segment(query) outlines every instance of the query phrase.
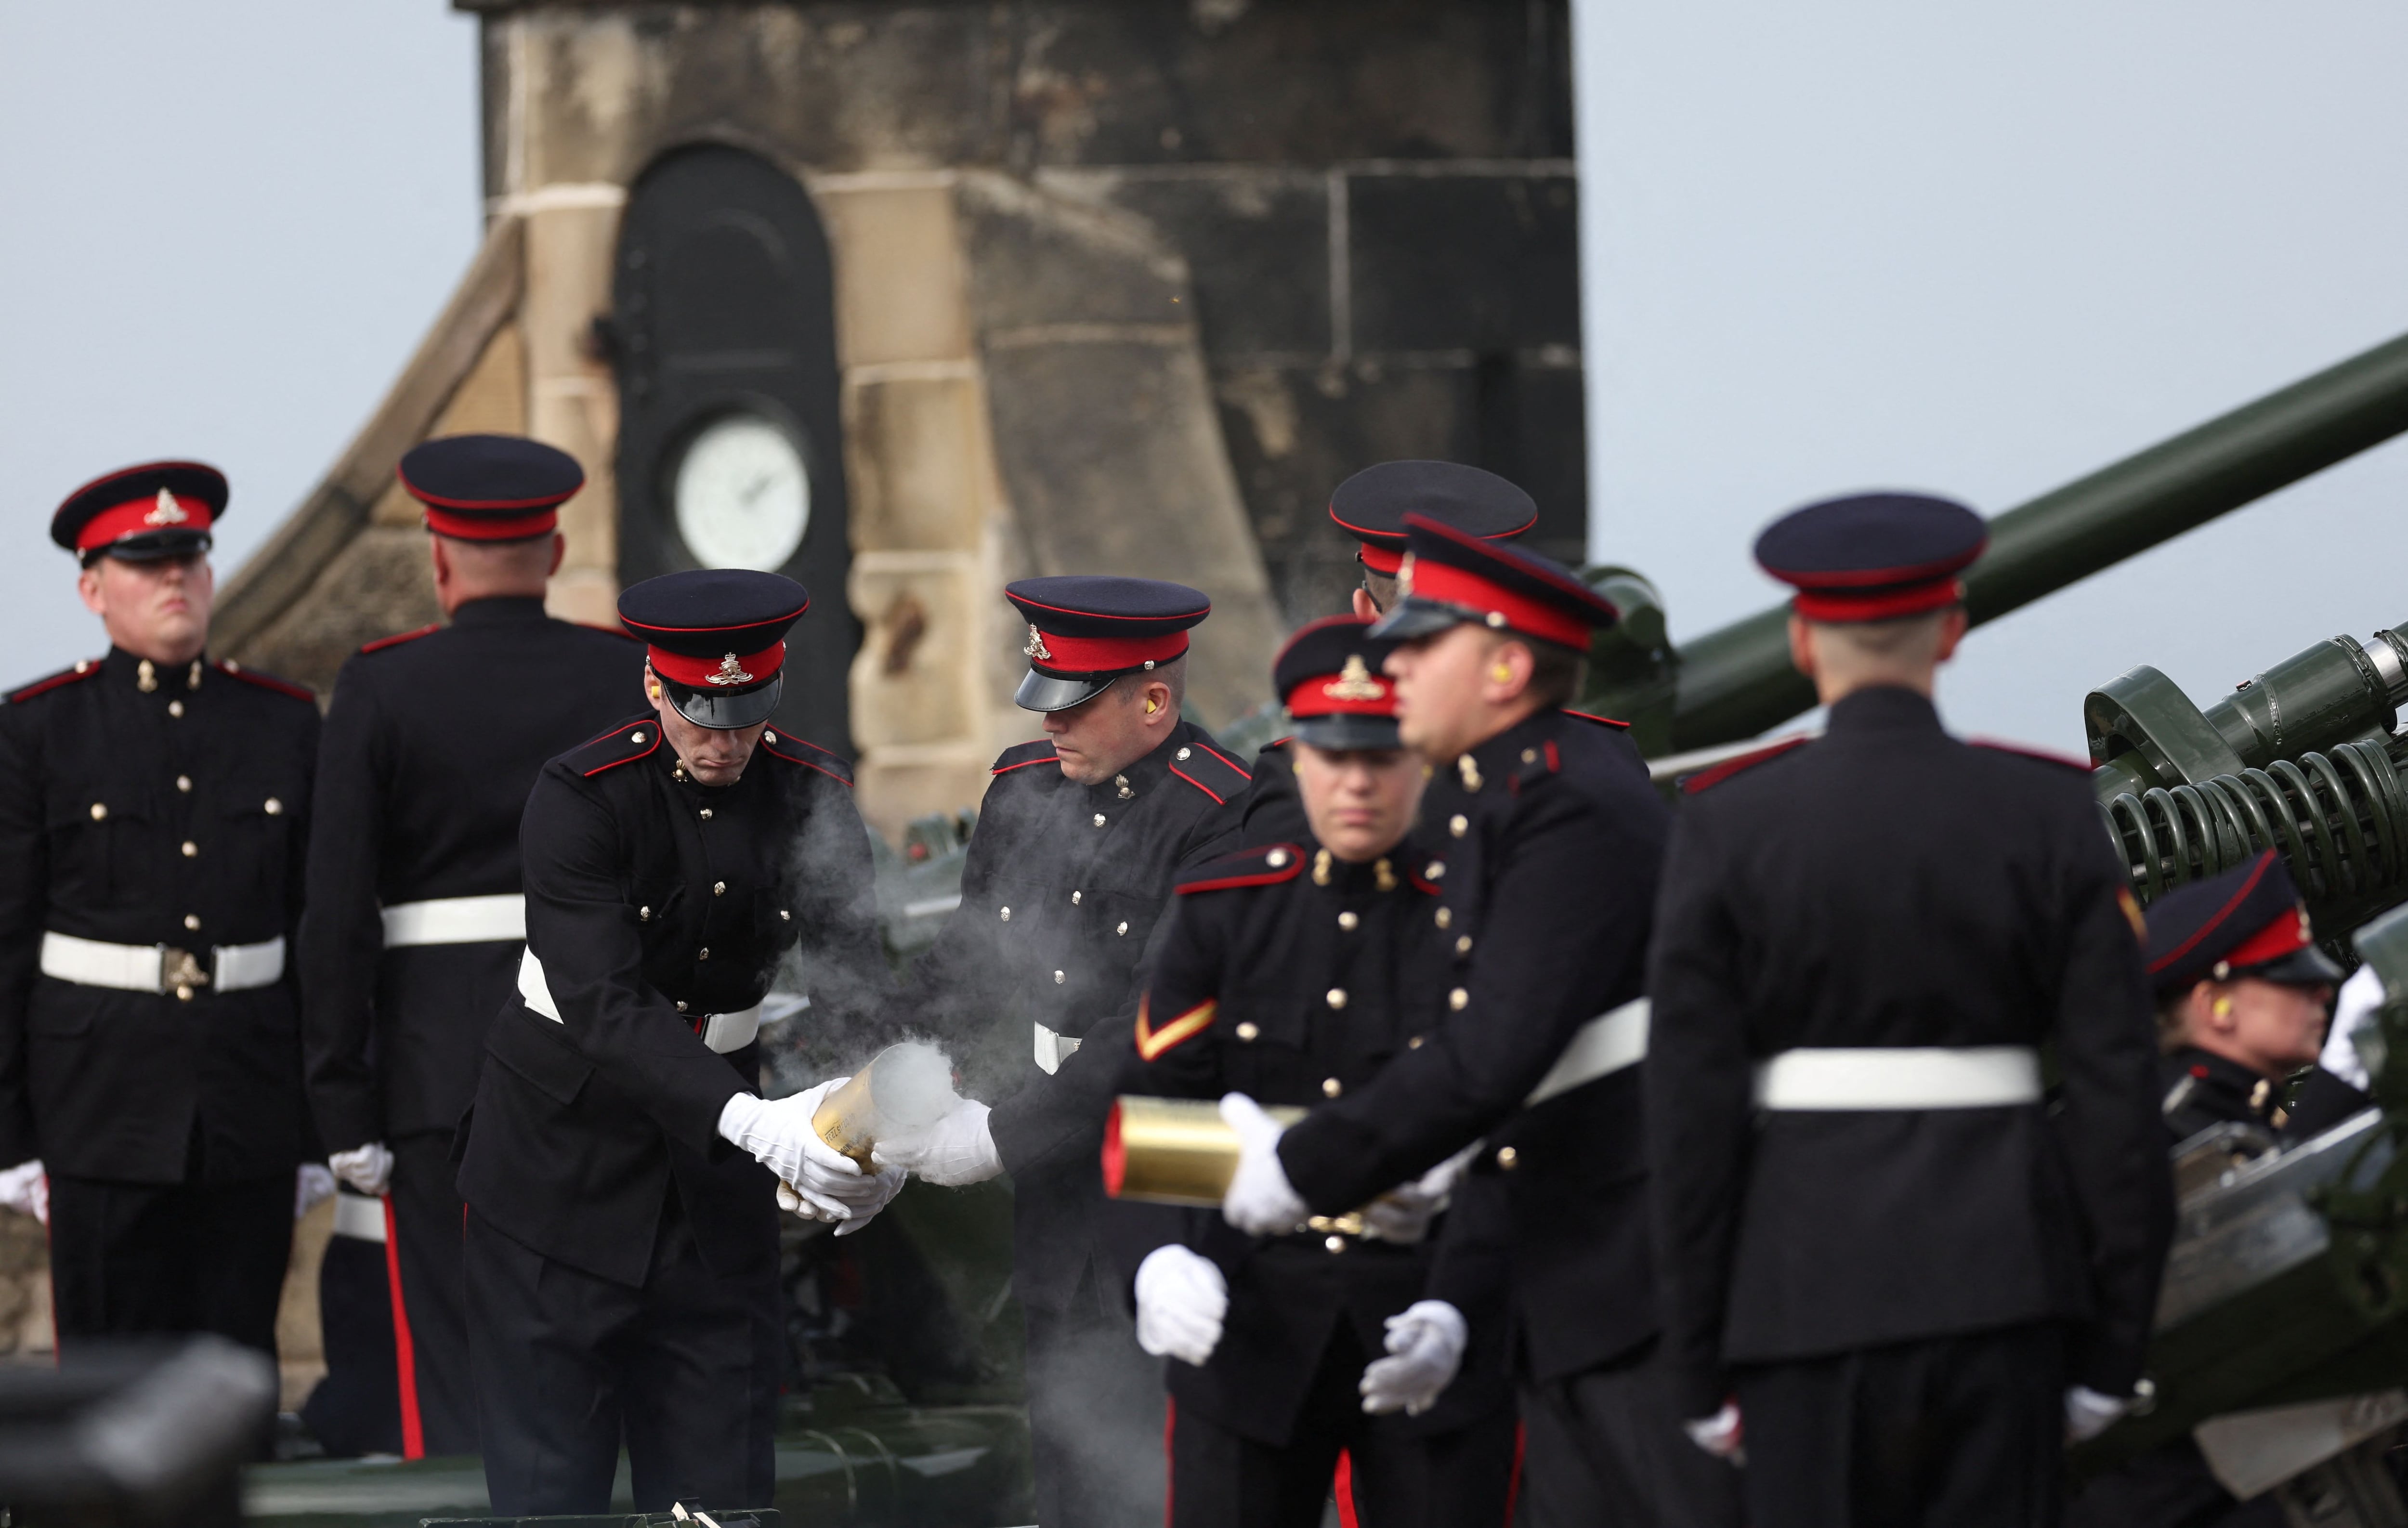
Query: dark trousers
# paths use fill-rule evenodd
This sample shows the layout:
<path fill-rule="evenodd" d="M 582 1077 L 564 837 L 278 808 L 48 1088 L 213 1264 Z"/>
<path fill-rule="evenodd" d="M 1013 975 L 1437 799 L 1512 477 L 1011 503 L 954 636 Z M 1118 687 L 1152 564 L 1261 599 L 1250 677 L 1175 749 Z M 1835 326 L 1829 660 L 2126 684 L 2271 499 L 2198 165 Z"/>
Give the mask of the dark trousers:
<path fill-rule="evenodd" d="M 294 1176 L 291 1173 L 231 1183 L 137 1184 L 57 1176 L 50 1177 L 50 1244 L 54 1317 L 62 1359 L 72 1363 L 78 1339 L 158 1334 L 214 1333 L 275 1357 L 277 1314 L 290 1254 L 295 1197 Z"/>
<path fill-rule="evenodd" d="M 396 1363 L 406 1433 L 414 1412 L 423 1456 L 465 1455 L 478 1452 L 475 1395 L 467 1345 L 463 1245 L 463 1205 L 456 1189 L 457 1164 L 450 1160 L 450 1134 L 408 1135 L 390 1143 L 395 1157 L 389 1192 L 391 1257 L 400 1275 L 407 1333 L 395 1332 Z"/>
<path fill-rule="evenodd" d="M 2031 1325 L 1903 1343 L 1818 1359 L 1742 1368 L 1736 1377 L 1748 1463 L 1743 1474 L 1751 1528 L 2035 1528 L 2058 1522 L 2062 1508 L 2064 1361 L 2061 1335 L 2054 1326 Z"/>
<path fill-rule="evenodd" d="M 1153 1528 L 1161 1521 L 1163 1495 L 1162 1449 L 1165 1407 L 1159 1361 L 1137 1347 L 1131 1321 L 1090 1270 L 1082 1278 L 1066 1311 L 1024 1306 L 1027 1392 L 1038 1521 L 1044 1528 Z"/>
<path fill-rule="evenodd" d="M 2284 1528 L 2287 1518 L 2272 1492 L 2240 1503 L 2214 1478 L 2196 1442 L 2186 1436 L 2140 1455 L 2087 1482 L 2071 1500 L 2064 1520 L 2067 1528 Z"/>
<path fill-rule="evenodd" d="M 609 1507 L 617 1456 L 624 1440 L 631 1464 L 635 1506 L 643 1512 L 667 1511 L 673 1502 L 711 1509 L 767 1506 L 774 1487 L 773 1435 L 779 1374 L 778 1294 L 773 1264 L 752 1280 L 724 1280 L 704 1265 L 675 1192 L 669 1193 L 645 1284 L 633 1289 L 581 1271 L 522 1246 L 471 1208 L 467 1215 L 465 1261 L 467 1322 L 486 1481 L 495 1517 L 605 1513 Z"/>
<path fill-rule="evenodd" d="M 1697 1448 L 1681 1430 L 1677 1404 L 1652 1351 L 1631 1362 L 1604 1365 L 1551 1381 L 1524 1381 L 1518 1397 L 1526 1435 L 1518 1521 L 1525 1528 L 1559 1528 L 1607 1523 L 1632 1528 L 1736 1528 L 1742 1520 L 1740 1471 Z"/>
<path fill-rule="evenodd" d="M 301 1419 L 327 1453 L 337 1458 L 403 1452 L 392 1297 L 388 1277 L 386 1242 L 344 1234 L 339 1212 L 337 1232 L 330 1237 L 321 1264 L 318 1292 L 322 1350 L 327 1371 L 300 1407 Z M 337 1206 L 374 1205 L 380 1216 L 383 1206 L 338 1189 Z"/>
<path fill-rule="evenodd" d="M 1422 1436 L 1400 1417 L 1370 1417 L 1362 1412 L 1358 1384 L 1368 1360 L 1350 1330 L 1340 1326 L 1325 1350 L 1288 1443 L 1283 1447 L 1246 1437 L 1213 1419 L 1172 1407 L 1165 1442 L 1168 1458 L 1167 1521 L 1171 1528 L 1317 1528 L 1335 1492 L 1344 1508 L 1344 1520 L 1364 1528 L 1502 1528 L 1512 1507 L 1516 1435 L 1510 1410 L 1455 1432 Z"/>

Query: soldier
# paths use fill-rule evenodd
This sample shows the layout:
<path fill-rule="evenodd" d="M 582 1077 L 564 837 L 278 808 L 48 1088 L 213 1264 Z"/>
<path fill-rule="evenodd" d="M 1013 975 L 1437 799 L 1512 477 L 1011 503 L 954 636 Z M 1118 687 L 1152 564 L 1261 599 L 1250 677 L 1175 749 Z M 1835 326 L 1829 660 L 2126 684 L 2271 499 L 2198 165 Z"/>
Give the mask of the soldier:
<path fill-rule="evenodd" d="M 1686 1448 L 1652 1358 L 1657 1327 L 1647 1238 L 1638 1068 L 1646 1033 L 1638 997 L 1668 813 L 1620 727 L 1567 711 L 1592 630 L 1615 619 L 1611 606 L 1552 561 L 1412 515 L 1402 598 L 1373 633 L 1400 639 L 1386 666 L 1396 680 L 1401 738 L 1438 769 L 1421 806 L 1438 846 L 1420 873 L 1443 888 L 1430 917 L 1448 940 L 1447 1014 L 1426 1041 L 1283 1133 L 1256 1112 L 1223 1211 L 1241 1231 L 1268 1234 L 1312 1214 L 1340 1215 L 1480 1140 L 1450 1216 L 1450 1245 L 1471 1224 L 1505 1224 L 1519 1334 L 1517 1368 L 1527 1444 L 1522 1491 L 1534 1522 L 1724 1523 L 1736 1512 L 1731 1470 Z"/>
<path fill-rule="evenodd" d="M 1423 1297 L 1435 1262 L 1424 1239 L 1435 1199 L 1421 1194 L 1259 1239 L 1240 1235 L 1216 1212 L 1124 1213 L 1132 1237 L 1140 1344 L 1171 1362 L 1168 1521 L 1174 1525 L 1318 1524 L 1341 1453 L 1348 1509 L 1377 1525 L 1500 1523 L 1509 1514 L 1515 1426 L 1502 1362 L 1501 1302 Z M 1368 620 L 1336 617 L 1305 626 L 1281 652 L 1274 681 L 1295 723 L 1296 775 L 1311 830 L 1295 843 L 1253 848 L 1181 874 L 1179 903 L 1140 1009 L 1133 1042 L 1142 1066 L 1131 1092 L 1213 1099 L 1234 1090 L 1275 1106 L 1320 1106 L 1367 1083 L 1390 1058 L 1423 1043 L 1445 1017 L 1450 939 L 1431 922 L 1440 887 L 1419 873 L 1434 846 L 1408 839 L 1426 773 L 1421 759 L 1400 748 L 1390 683 L 1375 674 L 1390 645 L 1367 639 Z M 1450 1386 L 1467 1337 L 1467 1306 L 1497 1318 L 1475 1334 L 1490 1359 Z"/>
<path fill-rule="evenodd" d="M 271 1354 L 295 1206 L 295 1169 L 307 1153 L 298 1018 L 285 954 L 299 909 L 319 717 L 308 690 L 205 656 L 212 604 L 211 528 L 226 508 L 227 480 L 206 464 L 170 461 L 128 468 L 77 490 L 55 512 L 50 535 L 80 561 L 79 594 L 109 634 L 109 652 L 17 691 L 0 711 L 0 1159 L 47 1167 L 53 1304 L 61 1349 L 71 1359 L 84 1339 L 143 1333 L 214 1332 Z"/>
<path fill-rule="evenodd" d="M 462 1128 L 467 1321 L 488 1490 L 498 1516 L 604 1512 L 624 1438 L 639 1510 L 665 1511 L 674 1501 L 752 1507 L 770 1500 L 775 1397 L 781 1378 L 775 1183 L 782 1178 L 813 1216 L 860 1226 L 900 1187 L 900 1174 L 867 1176 L 818 1139 L 810 1118 L 833 1083 L 771 1103 L 759 1098 L 759 1007 L 781 958 L 801 944 L 815 1022 L 869 1021 L 890 989 L 873 918 L 868 839 L 850 799 L 850 769 L 838 757 L 766 725 L 781 693 L 785 634 L 810 603 L 802 587 L 771 573 L 712 571 L 670 574 L 630 587 L 620 599 L 621 619 L 649 643 L 644 682 L 653 708 L 546 764 L 529 798 L 521 831 L 527 942 L 513 995 L 492 1023 L 472 1111 Z"/>
<path fill-rule="evenodd" d="M 405 1326 L 395 1331 L 403 1455 L 474 1453 L 478 1448 L 461 1292 L 461 1205 L 449 1155 L 452 1132 L 471 1101 L 489 1022 L 512 992 L 525 927 L 519 872 L 518 820 L 541 765 L 624 715 L 641 680 L 642 649 L 626 637 L 548 618 L 542 597 L 564 551 L 556 508 L 583 486 L 582 469 L 566 453 L 530 439 L 468 435 L 419 445 L 399 464 L 402 485 L 424 505 L 436 593 L 449 622 L 371 642 L 343 666 L 318 761 L 307 903 L 298 945 L 311 1103 L 336 1173 L 363 1194 L 389 1194 L 386 1258 L 399 1272 Z"/>
<path fill-rule="evenodd" d="M 1009 1095 L 992 1108 L 968 1101 L 922 1136 L 881 1141 L 876 1160 L 939 1183 L 974 1182 L 1009 1168 L 1014 1179 L 1014 1289 L 1023 1306 L 1039 1518 L 1049 1528 L 1120 1527 L 1158 1512 L 1160 1482 L 1152 1462 L 1162 1412 L 1158 1373 L 1133 1341 L 1119 1278 L 1098 1246 L 1101 1127 L 1127 1050 L 1140 957 L 1169 899 L 1173 873 L 1232 848 L 1237 822 L 1223 807 L 1246 787 L 1248 775 L 1181 713 L 1190 630 L 1209 615 L 1207 597 L 1184 585 L 1128 578 L 1072 576 L 1019 580 L 1005 593 L 1027 622 L 1030 668 L 1014 700 L 1043 717 L 1047 737 L 1008 750 L 997 759 L 965 863 L 961 907 L 907 979 L 897 1010 L 964 1042 L 998 1028 L 1008 1051 L 1035 1057 L 1013 1067 Z"/>
<path fill-rule="evenodd" d="M 1813 505 L 1774 522 L 1755 549 L 1765 570 L 1796 587 L 1790 650 L 1829 709 L 1828 733 L 1693 776 L 1669 855 L 1651 968 L 1649 1145 L 1672 1353 L 1692 1435 L 1715 1451 L 1736 1451 L 1743 1421 L 1748 1508 L 1755 1528 L 1907 1521 L 2029 1526 L 2057 1519 L 2064 1441 L 2112 1421 L 2137 1382 L 2171 1223 L 2137 907 L 2100 825 L 2084 767 L 1951 737 L 1932 707 L 1933 674 L 1966 629 L 1959 575 L 1985 544 L 1982 519 L 1950 501 L 1873 493 Z M 2064 1083 L 2055 1112 L 2043 1113 L 2038 1047 L 2053 1043 Z"/>
<path fill-rule="evenodd" d="M 1417 513 L 1484 539 L 1501 542 L 1518 536 L 1536 522 L 1536 503 L 1522 489 L 1485 470 L 1447 462 L 1407 460 L 1374 464 L 1349 477 L 1333 492 L 1327 514 L 1336 524 L 1360 540 L 1355 559 L 1365 571 L 1350 600 L 1354 616 L 1365 621 L 1376 620 L 1396 604 L 1398 572 L 1406 550 L 1405 516 Z M 1254 784 L 1245 798 L 1243 835 L 1248 844 L 1292 840 L 1305 831 L 1284 738 L 1260 749 L 1253 771 Z"/>

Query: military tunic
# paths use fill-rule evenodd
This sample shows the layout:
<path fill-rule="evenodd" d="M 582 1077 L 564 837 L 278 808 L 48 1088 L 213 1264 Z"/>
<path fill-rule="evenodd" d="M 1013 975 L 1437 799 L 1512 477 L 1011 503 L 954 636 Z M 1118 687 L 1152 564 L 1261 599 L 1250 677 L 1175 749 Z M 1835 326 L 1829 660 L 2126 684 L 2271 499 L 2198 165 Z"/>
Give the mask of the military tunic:
<path fill-rule="evenodd" d="M 328 1152 L 382 1140 L 394 1150 L 392 1255 L 402 1276 L 409 1337 L 402 1386 L 425 1453 L 471 1454 L 477 1448 L 460 1283 L 460 1206 L 450 1138 L 470 1103 L 493 1016 L 514 992 L 523 940 L 509 935 L 417 943 L 406 927 L 390 940 L 381 911 L 457 898 L 516 898 L 520 892 L 519 820 L 542 764 L 621 718 L 640 693 L 644 650 L 625 636 L 552 619 L 533 596 L 486 598 L 461 605 L 451 622 L 368 644 L 344 664 L 328 714 L 318 765 L 307 902 L 297 944 L 312 1107 Z"/>
<path fill-rule="evenodd" d="M 161 666 L 118 650 L 16 692 L 0 710 L 0 1156 L 11 1164 L 40 1156 L 50 1178 L 53 1293 L 62 1340 L 138 1331 L 215 1330 L 269 1351 L 290 1235 L 294 1167 L 309 1153 L 293 978 L 221 992 L 219 948 L 285 946 L 299 912 L 319 716 L 307 690 L 221 662 Z M 160 989 L 136 992 L 42 975 L 45 935 L 166 951 Z"/>
<path fill-rule="evenodd" d="M 1437 1407 L 1420 1418 L 1364 1416 L 1355 1389 L 1367 1363 L 1384 1353 L 1384 1321 L 1424 1296 L 1436 1262 L 1432 1243 L 1402 1246 L 1357 1235 L 1347 1221 L 1288 1235 L 1248 1238 L 1212 1210 L 1146 1220 L 1158 1233 L 1139 1242 L 1176 1240 L 1215 1262 L 1229 1283 L 1225 1335 L 1207 1364 L 1167 1363 L 1168 1386 L 1175 1403 L 1170 1503 L 1174 1523 L 1316 1522 L 1340 1450 L 1352 1453 L 1351 1484 L 1360 1510 L 1372 1521 L 1450 1523 L 1502 1519 L 1512 1458 L 1510 1399 L 1503 1359 L 1503 1302 L 1449 1291 L 1473 1327 L 1469 1358 Z M 1237 1090 L 1267 1105 L 1320 1107 L 1367 1085 L 1398 1056 L 1423 1044 L 1444 1020 L 1452 951 L 1431 919 L 1441 888 L 1418 873 L 1430 854 L 1410 840 L 1372 864 L 1341 862 L 1309 840 L 1246 850 L 1181 875 L 1179 903 L 1150 979 L 1133 1040 L 1141 1064 L 1129 1091 L 1210 1100 Z M 1486 1423 L 1476 1444 L 1426 1439 Z M 1131 1268 L 1153 1247 L 1130 1247 Z"/>
<path fill-rule="evenodd" d="M 658 1511 L 676 1499 L 747 1504 L 767 1501 L 779 1356 L 775 1178 L 716 1133 L 728 1099 L 759 1087 L 758 1042 L 718 1054 L 702 1037 L 710 1015 L 737 1014 L 762 1001 L 782 959 L 799 947 L 813 1023 L 871 1025 L 890 988 L 874 923 L 868 839 L 850 799 L 850 769 L 834 755 L 770 730 L 736 784 L 710 788 L 686 778 L 653 715 L 624 722 L 546 765 L 528 801 L 522 834 L 529 950 L 558 1021 L 529 1005 L 526 980 L 495 1017 L 464 1141 L 459 1188 L 466 1203 L 469 1321 L 489 1490 L 501 1514 L 604 1511 L 622 1434 L 635 1460 L 637 1505 Z"/>

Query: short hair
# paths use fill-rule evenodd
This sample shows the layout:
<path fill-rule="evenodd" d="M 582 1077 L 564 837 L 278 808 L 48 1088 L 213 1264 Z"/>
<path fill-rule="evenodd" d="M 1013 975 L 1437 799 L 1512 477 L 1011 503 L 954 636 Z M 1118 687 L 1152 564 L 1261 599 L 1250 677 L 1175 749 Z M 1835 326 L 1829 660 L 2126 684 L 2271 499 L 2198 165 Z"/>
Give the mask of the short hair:
<path fill-rule="evenodd" d="M 1168 687 L 1171 696 L 1170 711 L 1177 712 L 1182 707 L 1185 695 L 1187 673 L 1185 653 L 1157 664 L 1150 670 L 1142 669 L 1123 675 L 1114 680 L 1112 687 L 1120 693 L 1125 704 L 1133 704 L 1146 683 L 1158 679 Z"/>
<path fill-rule="evenodd" d="M 2156 1014 L 2157 1048 L 2161 1055 L 2171 1055 L 2190 1043 L 2188 1008 L 2192 988 L 2186 987 L 2160 999 Z"/>
<path fill-rule="evenodd" d="M 1360 585 L 1371 601 L 1383 614 L 1393 608 L 1400 595 L 1400 579 L 1397 575 L 1380 573 L 1366 566 Z"/>
<path fill-rule="evenodd" d="M 1545 641 L 1534 641 L 1527 644 L 1532 656 L 1532 669 L 1526 691 L 1546 706 L 1558 707 L 1570 704 L 1579 693 L 1584 677 L 1586 653 Z"/>
<path fill-rule="evenodd" d="M 1814 621 L 1810 623 L 1828 638 L 1833 638 L 1869 664 L 1883 666 L 1919 665 L 1933 661 L 1947 616 L 1960 607 L 1954 605 L 1906 616 L 1869 621 Z"/>

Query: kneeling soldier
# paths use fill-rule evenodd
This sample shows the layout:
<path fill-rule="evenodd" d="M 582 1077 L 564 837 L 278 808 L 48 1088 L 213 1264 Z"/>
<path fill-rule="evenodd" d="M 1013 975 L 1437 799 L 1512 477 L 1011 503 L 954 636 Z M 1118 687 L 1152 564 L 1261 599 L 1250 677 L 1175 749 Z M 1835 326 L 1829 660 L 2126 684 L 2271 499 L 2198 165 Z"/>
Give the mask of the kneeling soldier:
<path fill-rule="evenodd" d="M 819 1021 L 865 1020 L 890 990 L 873 918 L 869 848 L 841 759 L 765 725 L 781 693 L 785 633 L 809 605 L 803 588 L 774 574 L 717 570 L 666 575 L 627 590 L 621 619 L 650 644 L 646 686 L 654 709 L 547 764 L 528 801 L 521 832 L 527 940 L 515 996 L 495 1018 L 465 1138 L 466 1277 L 472 1364 L 489 1493 L 499 1516 L 605 1512 L 624 1437 L 638 1509 L 767 1504 L 773 1485 L 772 1428 L 781 1371 L 776 1178 L 799 1189 L 808 1213 L 863 1224 L 900 1187 L 901 1174 L 867 1176 L 816 1137 L 809 1121 L 826 1087 L 770 1103 L 759 1099 L 759 1009 L 781 959 L 800 941 Z"/>
<path fill-rule="evenodd" d="M 1255 1238 L 1237 1231 L 1216 1211 L 1123 1211 L 1124 1232 L 1154 1231 L 1135 1239 L 1139 1341 L 1170 1358 L 1169 1520 L 1172 1525 L 1317 1524 L 1342 1451 L 1352 1503 L 1371 1524 L 1499 1522 L 1508 1510 L 1515 1436 L 1503 1362 L 1501 1286 L 1469 1293 L 1443 1282 L 1425 1300 L 1434 1261 L 1423 1238 L 1455 1172 L 1450 1163 L 1377 1201 L 1367 1210 Z M 1421 1045 L 1447 1010 L 1449 939 L 1433 922 L 1440 887 L 1419 874 L 1429 851 L 1408 839 L 1426 770 L 1398 741 L 1392 689 L 1378 672 L 1392 644 L 1369 639 L 1363 619 L 1332 618 L 1305 626 L 1280 655 L 1274 680 L 1295 722 L 1295 773 L 1309 830 L 1298 841 L 1255 848 L 1182 874 L 1177 910 L 1137 1021 L 1138 1092 L 1202 1099 L 1238 1091 L 1274 1107 L 1322 1105 L 1368 1081 L 1391 1057 Z M 1480 1326 L 1474 1376 L 1449 1386 L 1465 1349 L 1468 1313 Z"/>

